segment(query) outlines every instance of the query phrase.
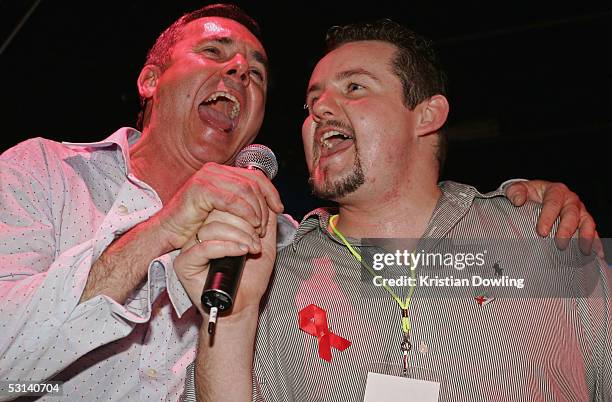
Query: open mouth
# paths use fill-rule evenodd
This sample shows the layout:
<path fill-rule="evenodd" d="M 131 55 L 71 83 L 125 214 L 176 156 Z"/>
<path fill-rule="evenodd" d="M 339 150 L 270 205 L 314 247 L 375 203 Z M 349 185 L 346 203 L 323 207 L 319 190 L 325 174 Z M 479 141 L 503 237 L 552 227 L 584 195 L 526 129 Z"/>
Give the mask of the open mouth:
<path fill-rule="evenodd" d="M 222 131 L 231 132 L 235 127 L 239 117 L 241 108 L 240 103 L 236 97 L 226 92 L 219 91 L 212 94 L 198 106 L 198 112 L 202 120 L 206 123 Z"/>
<path fill-rule="evenodd" d="M 352 136 L 348 134 L 335 130 L 331 130 L 323 134 L 320 138 L 321 152 L 321 156 L 327 156 L 343 150 L 348 148 L 353 145 L 354 140 Z"/>

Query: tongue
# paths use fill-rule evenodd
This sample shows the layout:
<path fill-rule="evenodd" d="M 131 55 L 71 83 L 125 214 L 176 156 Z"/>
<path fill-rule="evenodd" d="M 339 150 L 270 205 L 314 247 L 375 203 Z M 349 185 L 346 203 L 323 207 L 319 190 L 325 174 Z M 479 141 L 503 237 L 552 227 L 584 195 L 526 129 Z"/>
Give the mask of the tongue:
<path fill-rule="evenodd" d="M 353 139 L 351 139 L 340 137 L 334 137 L 327 140 L 327 142 L 331 144 L 330 148 L 323 146 L 321 153 L 322 156 L 327 156 L 337 152 L 341 151 L 350 147 L 353 145 Z"/>
<path fill-rule="evenodd" d="M 330 149 L 332 149 L 343 141 L 345 141 L 345 137 L 335 136 L 334 137 L 327 139 L 326 142 L 330 144 Z"/>
<path fill-rule="evenodd" d="M 216 110 L 213 107 L 203 104 L 199 106 L 198 110 L 200 118 L 205 122 L 223 131 L 229 131 L 233 128 L 233 124 L 232 120 L 223 113 Z"/>

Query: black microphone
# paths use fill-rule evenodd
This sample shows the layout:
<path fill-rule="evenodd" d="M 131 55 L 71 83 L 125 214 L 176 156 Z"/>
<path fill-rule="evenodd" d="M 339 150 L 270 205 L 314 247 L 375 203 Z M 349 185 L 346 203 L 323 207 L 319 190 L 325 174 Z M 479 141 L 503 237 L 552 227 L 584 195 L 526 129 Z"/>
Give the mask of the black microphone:
<path fill-rule="evenodd" d="M 208 307 L 210 311 L 209 316 L 208 333 L 213 334 L 218 313 L 230 309 L 233 303 L 242 272 L 246 259 L 246 255 L 240 256 L 230 256 L 211 260 L 209 270 L 201 299 L 202 305 Z M 234 166 L 248 169 L 255 169 L 261 171 L 271 180 L 275 177 L 278 171 L 278 164 L 275 156 L 271 149 L 263 145 L 257 144 L 253 144 L 246 147 L 239 152 L 234 162 Z"/>

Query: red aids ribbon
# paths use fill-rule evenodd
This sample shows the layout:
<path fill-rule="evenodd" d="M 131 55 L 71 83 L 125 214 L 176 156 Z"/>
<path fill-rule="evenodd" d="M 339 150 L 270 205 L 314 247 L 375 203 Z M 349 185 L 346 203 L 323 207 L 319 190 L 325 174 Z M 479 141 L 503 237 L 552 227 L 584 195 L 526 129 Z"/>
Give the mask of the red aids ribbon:
<path fill-rule="evenodd" d="M 318 342 L 319 356 L 330 363 L 332 359 L 331 346 L 342 351 L 351 345 L 350 341 L 335 334 L 328 329 L 327 319 L 325 310 L 313 304 L 311 304 L 299 311 L 299 328 L 309 334 L 318 338 Z"/>

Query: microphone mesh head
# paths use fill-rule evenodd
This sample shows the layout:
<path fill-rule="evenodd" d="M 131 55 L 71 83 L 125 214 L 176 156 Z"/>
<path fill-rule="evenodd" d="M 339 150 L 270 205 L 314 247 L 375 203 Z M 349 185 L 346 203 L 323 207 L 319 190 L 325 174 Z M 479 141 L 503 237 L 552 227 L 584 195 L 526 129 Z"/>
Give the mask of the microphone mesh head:
<path fill-rule="evenodd" d="M 278 164 L 275 155 L 271 149 L 261 144 L 251 144 L 240 151 L 235 160 L 234 166 L 244 168 L 250 168 L 248 169 L 256 168 L 262 171 L 270 180 L 274 178 L 278 171 Z"/>

